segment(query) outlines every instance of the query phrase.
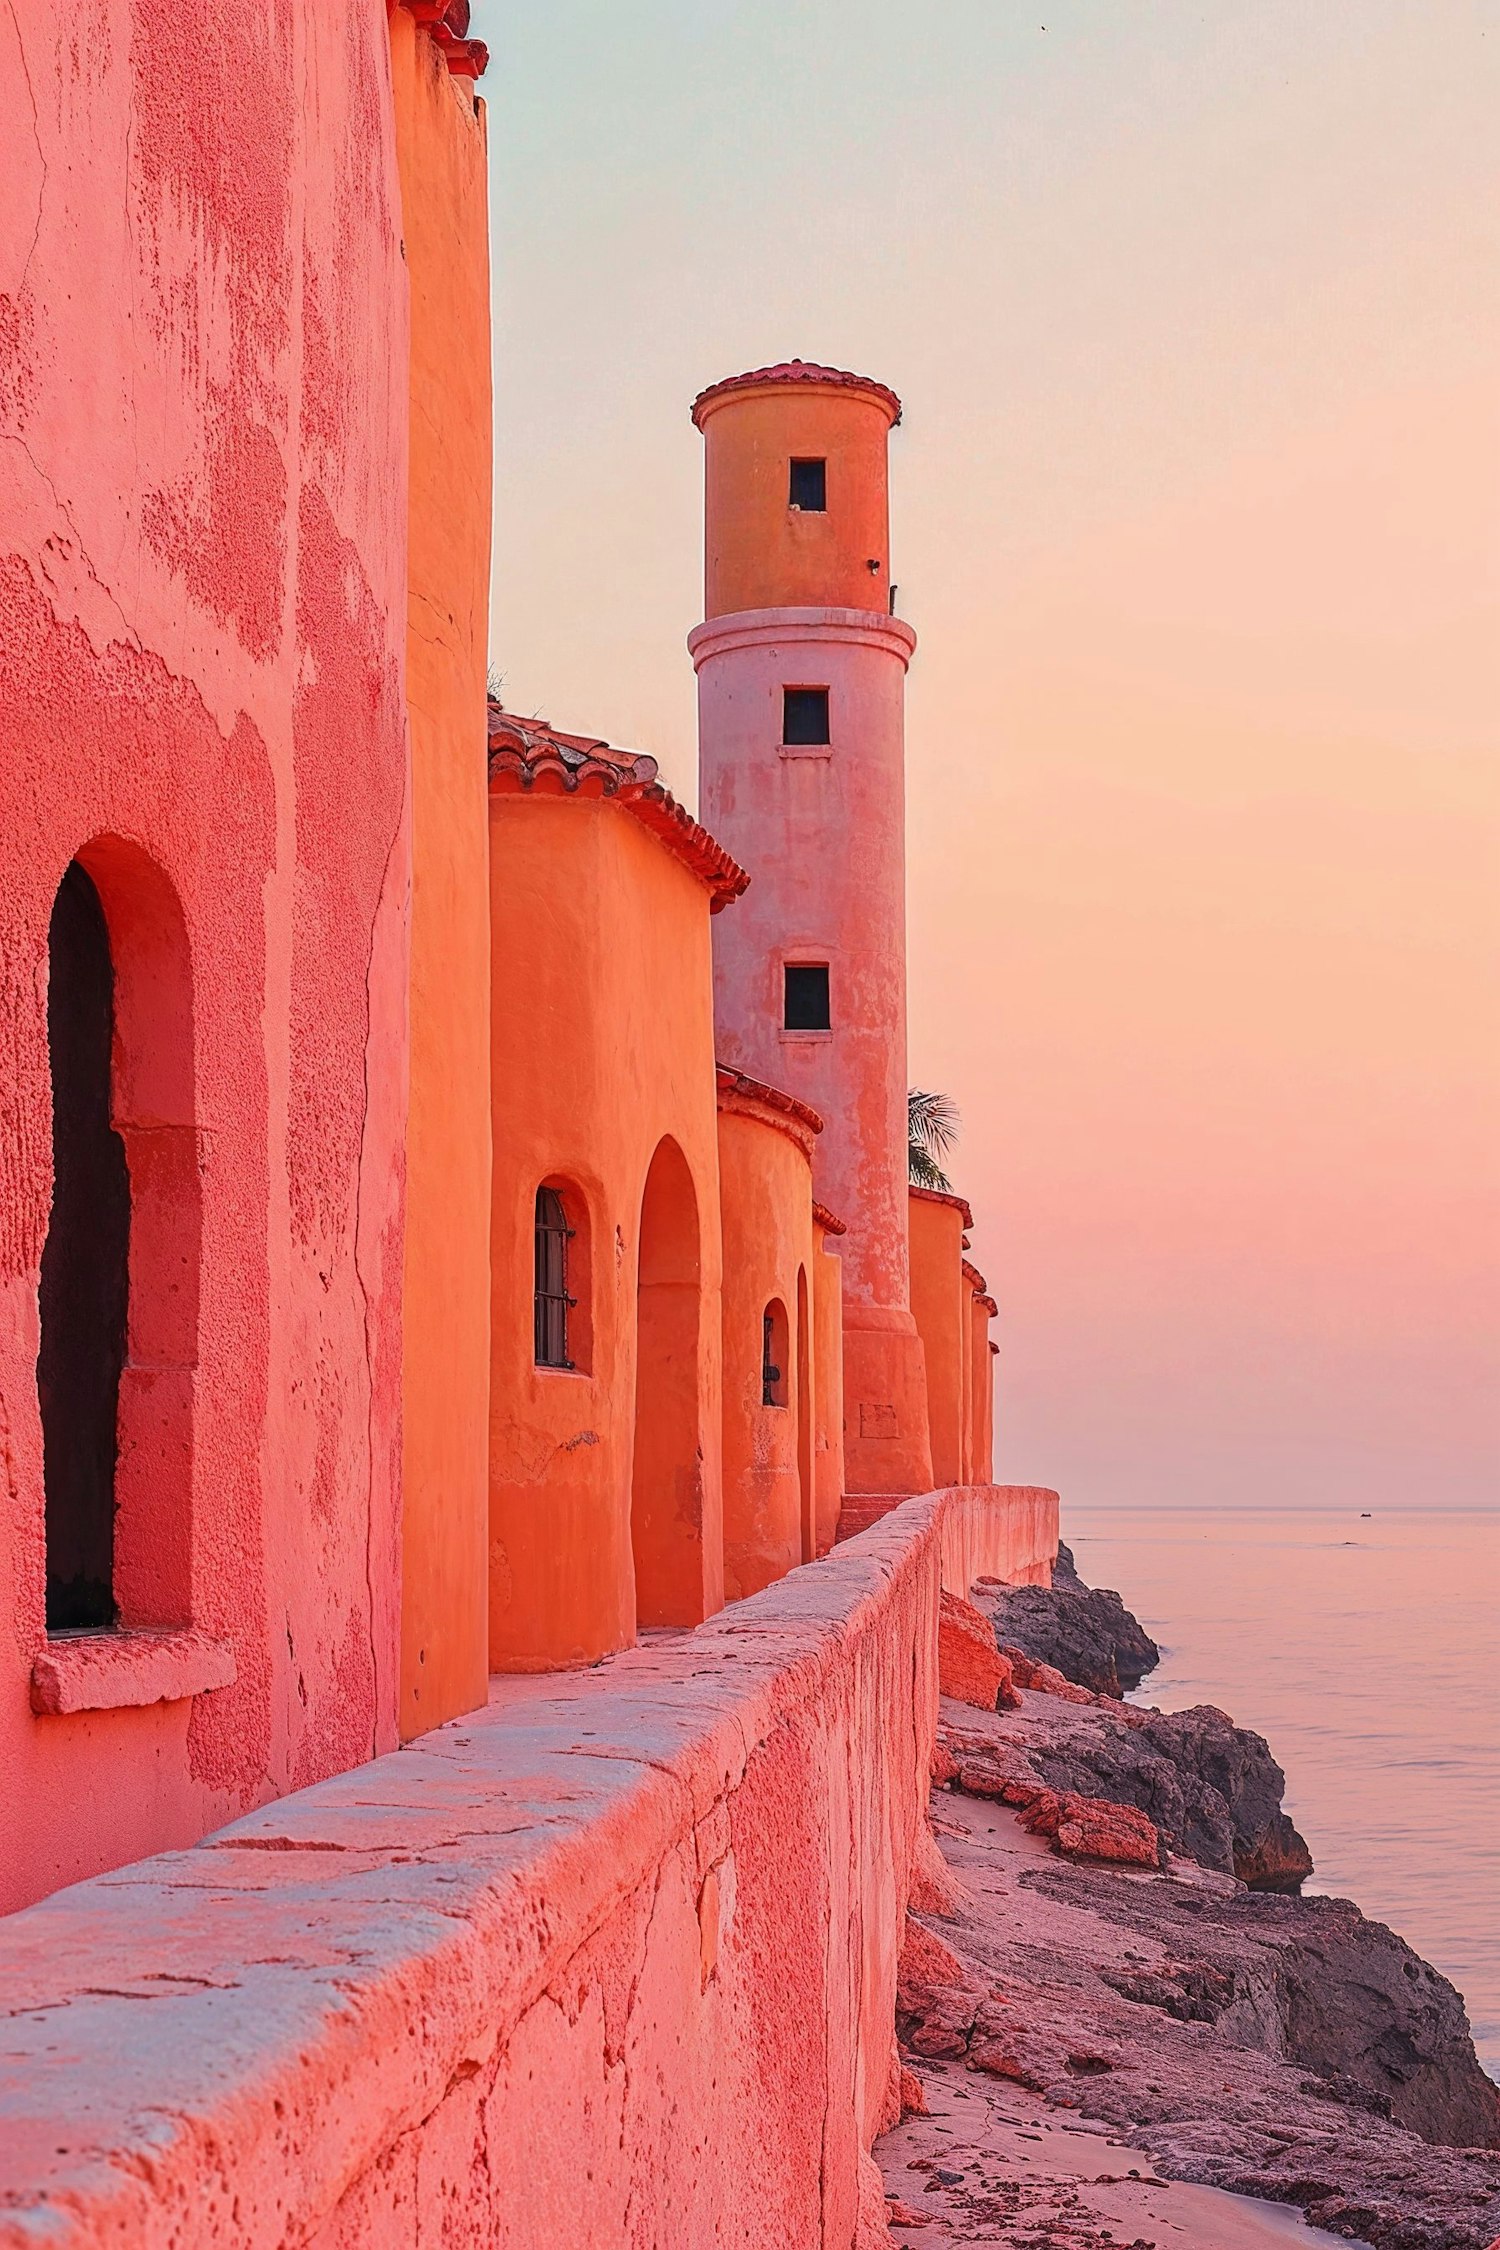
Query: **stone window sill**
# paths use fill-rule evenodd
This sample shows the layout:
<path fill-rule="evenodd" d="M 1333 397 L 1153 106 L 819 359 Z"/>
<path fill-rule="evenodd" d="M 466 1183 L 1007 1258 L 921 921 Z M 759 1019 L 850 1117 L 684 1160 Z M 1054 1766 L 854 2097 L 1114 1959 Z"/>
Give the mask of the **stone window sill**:
<path fill-rule="evenodd" d="M 63 1635 L 50 1639 L 32 1664 L 31 1705 L 37 1716 L 66 1715 L 85 1711 L 138 1707 L 181 1700 L 232 1684 L 236 1677 L 235 1657 L 229 1643 L 191 1629 L 129 1630 Z"/>
<path fill-rule="evenodd" d="M 795 1044 L 829 1042 L 833 1036 L 832 1029 L 796 1029 L 788 1027 L 781 1027 L 780 1036 L 784 1043 Z"/>
<path fill-rule="evenodd" d="M 802 745 L 780 744 L 778 748 L 778 756 L 783 759 L 830 759 L 832 754 L 832 744 L 810 744 Z"/>

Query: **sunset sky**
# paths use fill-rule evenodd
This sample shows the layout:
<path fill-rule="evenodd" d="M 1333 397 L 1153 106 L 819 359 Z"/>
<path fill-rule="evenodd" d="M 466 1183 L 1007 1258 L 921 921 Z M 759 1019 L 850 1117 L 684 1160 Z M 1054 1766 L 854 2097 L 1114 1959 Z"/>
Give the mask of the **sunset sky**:
<path fill-rule="evenodd" d="M 715 377 L 792 354 L 862 369 L 901 391 L 907 415 L 893 442 L 893 572 L 920 643 L 908 697 L 911 1078 L 957 1099 L 965 1126 L 954 1173 L 976 1209 L 975 1253 L 1001 1302 L 997 1474 L 1090 1501 L 1494 1504 L 1500 1367 L 1500 617 L 1499 7 L 1461 0 L 1068 0 L 905 0 L 475 0 L 473 31 L 489 39 L 499 465 L 492 648 L 512 707 L 651 750 L 678 793 L 694 801 L 694 681 L 683 638 L 701 614 L 701 451 L 687 405 Z"/>

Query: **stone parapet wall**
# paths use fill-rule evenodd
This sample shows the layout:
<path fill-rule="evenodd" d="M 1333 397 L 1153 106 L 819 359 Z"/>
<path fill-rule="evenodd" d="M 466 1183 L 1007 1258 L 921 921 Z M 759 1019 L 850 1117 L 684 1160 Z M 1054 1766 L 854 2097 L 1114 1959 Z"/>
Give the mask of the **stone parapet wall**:
<path fill-rule="evenodd" d="M 943 1494 L 943 1586 L 963 1598 L 978 1579 L 990 1576 L 1012 1584 L 1050 1585 L 1059 1539 L 1059 1495 L 1047 1487 L 982 1484 L 947 1488 Z M 841 1543 L 857 1537 L 907 1503 L 901 1494 L 845 1496 L 836 1536 Z"/>
<path fill-rule="evenodd" d="M 852 2246 L 881 2207 L 866 2149 L 891 2114 L 896 1957 L 913 1859 L 920 1846 L 935 1709 L 939 1580 L 1035 1537 L 1045 1505 L 1011 1538 L 1012 1500 L 998 1488 L 914 1499 L 852 1543 L 707 1623 L 580 1673 L 496 1681 L 487 1710 L 246 1818 L 200 1844 L 79 1884 L 0 1924 L 0 2245 L 233 2245 L 235 2250 L 368 2245 L 728 2244 Z"/>
<path fill-rule="evenodd" d="M 893 2114 L 895 1967 L 913 1858 L 920 1852 L 934 1727 L 939 1580 L 1029 1553 L 1046 1534 L 1050 1497 L 990 1488 L 918 1497 L 839 1550 L 701 1626 L 580 1672 L 495 1681 L 487 1709 L 169 1854 L 91 1879 L 0 1923 L 0 2244 L 232 2246 L 521 2245 L 856 2245 L 885 2231 L 868 2145 Z"/>
<path fill-rule="evenodd" d="M 1059 1494 L 1049 1488 L 987 1484 L 955 1488 L 946 1494 L 942 1518 L 942 1581 L 946 1590 L 965 1598 L 976 1581 L 987 1576 L 1012 1584 L 1049 1586 L 1059 1540 Z"/>

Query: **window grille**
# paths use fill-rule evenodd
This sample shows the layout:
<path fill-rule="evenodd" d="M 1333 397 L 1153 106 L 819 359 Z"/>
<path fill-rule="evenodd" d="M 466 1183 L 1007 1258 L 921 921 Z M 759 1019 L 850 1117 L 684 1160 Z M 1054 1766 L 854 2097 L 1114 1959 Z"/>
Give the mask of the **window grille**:
<path fill-rule="evenodd" d="M 781 1404 L 780 1391 L 784 1372 L 775 1362 L 775 1315 L 773 1310 L 767 1310 L 763 1317 L 762 1403 L 767 1407 Z"/>
<path fill-rule="evenodd" d="M 803 512 L 826 512 L 826 458 L 793 458 L 790 462 L 789 485 L 789 506 Z"/>
<path fill-rule="evenodd" d="M 535 1210 L 535 1265 L 534 1354 L 538 1366 L 572 1369 L 568 1346 L 568 1315 L 577 1302 L 568 1292 L 568 1246 L 575 1232 L 568 1225 L 562 1200 L 555 1190 L 544 1187 L 537 1191 Z"/>

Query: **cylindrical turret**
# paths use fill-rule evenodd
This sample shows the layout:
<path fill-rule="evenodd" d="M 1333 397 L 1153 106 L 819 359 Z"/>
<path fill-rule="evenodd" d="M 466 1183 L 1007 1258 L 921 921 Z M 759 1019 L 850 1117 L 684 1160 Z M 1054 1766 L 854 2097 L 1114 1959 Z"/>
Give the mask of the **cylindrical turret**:
<path fill-rule="evenodd" d="M 717 383 L 695 401 L 694 419 L 706 439 L 706 620 L 689 639 L 699 679 L 701 818 L 753 874 L 748 894 L 715 924 L 715 1001 L 720 1060 L 807 1100 L 827 1121 L 815 1158 L 816 1195 L 848 1224 L 843 1242 L 847 1488 L 856 1492 L 925 1490 L 932 1480 L 922 1348 L 908 1304 L 903 706 L 905 674 L 916 636 L 891 614 L 886 450 L 901 402 L 881 383 L 796 361 Z"/>

